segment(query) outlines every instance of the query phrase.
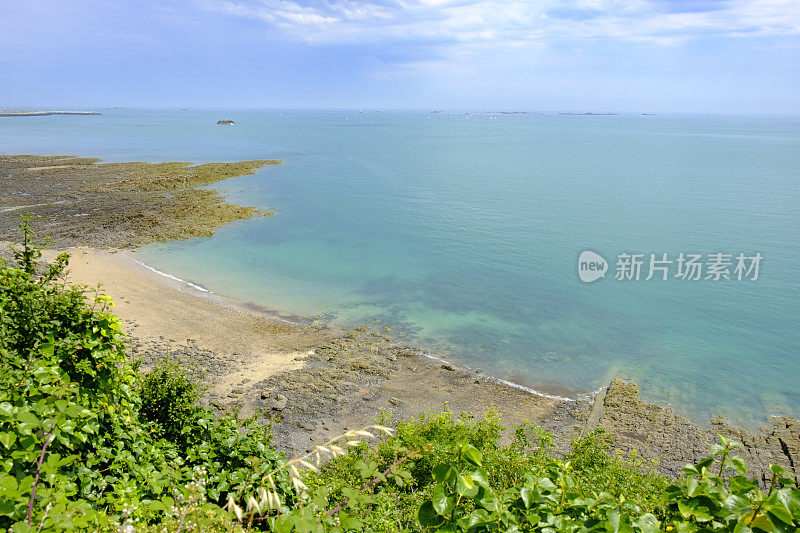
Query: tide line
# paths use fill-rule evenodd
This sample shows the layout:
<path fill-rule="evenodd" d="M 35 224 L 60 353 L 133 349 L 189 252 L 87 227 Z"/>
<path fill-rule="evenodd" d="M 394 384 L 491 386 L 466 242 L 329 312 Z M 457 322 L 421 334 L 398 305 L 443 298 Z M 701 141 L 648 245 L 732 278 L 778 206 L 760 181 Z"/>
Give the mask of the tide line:
<path fill-rule="evenodd" d="M 131 257 L 132 260 L 139 265 L 159 275 L 186 285 L 197 290 L 210 294 L 212 292 L 203 287 L 183 279 L 177 277 L 159 270 L 136 259 Z"/>

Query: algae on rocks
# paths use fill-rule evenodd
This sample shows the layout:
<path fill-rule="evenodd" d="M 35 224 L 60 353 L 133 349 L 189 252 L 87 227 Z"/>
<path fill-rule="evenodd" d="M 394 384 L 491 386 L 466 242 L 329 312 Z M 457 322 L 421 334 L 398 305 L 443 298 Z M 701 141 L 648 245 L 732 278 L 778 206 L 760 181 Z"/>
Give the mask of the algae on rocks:
<path fill-rule="evenodd" d="M 100 159 L 65 156 L 0 156 L 0 240 L 12 240 L 16 235 L 20 214 L 31 213 L 38 235 L 49 239 L 55 247 L 86 245 L 101 247 L 136 247 L 155 241 L 164 241 L 211 235 L 225 223 L 261 214 L 273 214 L 254 208 L 227 203 L 216 191 L 196 188 L 229 178 L 253 174 L 257 169 L 267 165 L 280 164 L 279 160 L 258 160 L 196 165 L 186 162 L 144 163 L 100 163 Z"/>

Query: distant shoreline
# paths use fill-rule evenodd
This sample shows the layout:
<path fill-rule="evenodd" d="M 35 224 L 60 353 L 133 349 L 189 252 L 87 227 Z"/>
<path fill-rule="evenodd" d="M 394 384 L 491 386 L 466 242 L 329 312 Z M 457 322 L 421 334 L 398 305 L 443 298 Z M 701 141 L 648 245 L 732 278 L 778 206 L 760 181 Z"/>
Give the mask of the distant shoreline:
<path fill-rule="evenodd" d="M 5 110 L 0 110 L 0 116 L 11 117 L 39 116 L 60 115 L 101 115 L 101 113 L 94 111 L 44 111 L 22 110 L 9 111 Z"/>

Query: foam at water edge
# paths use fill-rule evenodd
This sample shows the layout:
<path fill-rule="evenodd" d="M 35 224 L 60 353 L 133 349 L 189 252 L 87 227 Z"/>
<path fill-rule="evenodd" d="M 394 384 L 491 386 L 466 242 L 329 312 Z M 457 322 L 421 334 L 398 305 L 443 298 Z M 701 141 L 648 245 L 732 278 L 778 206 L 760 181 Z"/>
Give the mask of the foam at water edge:
<path fill-rule="evenodd" d="M 494 382 L 523 391 L 535 396 L 556 400 L 572 402 L 576 402 L 577 398 L 571 398 L 541 392 L 529 387 L 496 377 L 488 375 L 487 379 Z M 447 364 L 452 364 L 451 362 L 445 359 L 420 351 L 419 354 L 429 359 L 441 362 Z M 468 367 L 463 367 L 469 370 L 474 370 Z"/>
<path fill-rule="evenodd" d="M 157 274 L 167 278 L 184 284 L 199 291 L 210 294 L 212 292 L 203 287 L 172 275 L 161 271 L 155 268 L 133 258 L 131 258 L 134 262 L 143 267 Z"/>

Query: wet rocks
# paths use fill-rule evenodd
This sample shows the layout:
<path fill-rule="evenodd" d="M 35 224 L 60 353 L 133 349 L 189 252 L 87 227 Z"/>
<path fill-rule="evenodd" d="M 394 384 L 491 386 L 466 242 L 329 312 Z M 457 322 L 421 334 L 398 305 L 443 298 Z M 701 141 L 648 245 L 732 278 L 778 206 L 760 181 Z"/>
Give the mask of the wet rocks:
<path fill-rule="evenodd" d="M 711 420 L 711 428 L 703 428 L 676 414 L 671 408 L 642 401 L 637 384 L 615 379 L 610 383 L 604 395 L 598 395 L 596 401 L 599 405 L 592 406 L 586 432 L 600 426 L 609 431 L 614 440 L 614 447 L 628 453 L 634 450 L 642 457 L 658 460 L 658 469 L 667 474 L 679 475 L 685 463 L 694 463 L 708 456 L 710 446 L 716 442 L 718 434 L 740 442 L 743 446 L 736 451 L 747 463 L 750 473 L 762 476 L 762 481 L 768 478 L 769 464 L 778 464 L 789 470 L 797 479 L 800 455 L 800 423 L 794 418 L 775 417 L 771 419 L 773 426 L 754 433 L 732 425 L 721 417 Z"/>
<path fill-rule="evenodd" d="M 0 155 L 0 240 L 16 240 L 19 236 L 18 224 L 20 212 L 29 212 L 34 215 L 34 228 L 40 238 L 49 238 L 53 246 L 60 248 L 81 245 L 109 248 L 137 247 L 152 242 L 212 235 L 216 229 L 229 222 L 262 213 L 254 208 L 228 204 L 214 191 L 194 188 L 231 177 L 246 175 L 265 165 L 276 164 L 281 161 L 266 160 L 196 165 L 180 162 L 158 163 L 99 163 L 100 159 L 57 156 L 18 156 Z"/>
<path fill-rule="evenodd" d="M 372 386 L 387 378 L 392 371 L 398 368 L 397 361 L 399 357 L 410 357 L 416 352 L 393 344 L 390 338 L 379 333 L 367 331 L 363 328 L 349 332 L 320 346 L 304 357 L 304 366 L 300 369 L 278 373 L 256 384 L 255 389 L 262 391 L 256 399 L 256 408 L 273 412 L 280 415 L 274 422 L 275 443 L 282 449 L 293 452 L 297 442 L 306 442 L 308 438 L 298 441 L 298 431 L 304 432 L 315 431 L 315 423 L 335 419 L 339 412 L 355 402 L 361 405 L 376 403 L 371 393 L 363 394 L 359 392 L 366 386 Z M 372 408 L 376 414 L 379 406 Z M 325 431 L 329 431 L 331 427 L 325 426 Z"/>

